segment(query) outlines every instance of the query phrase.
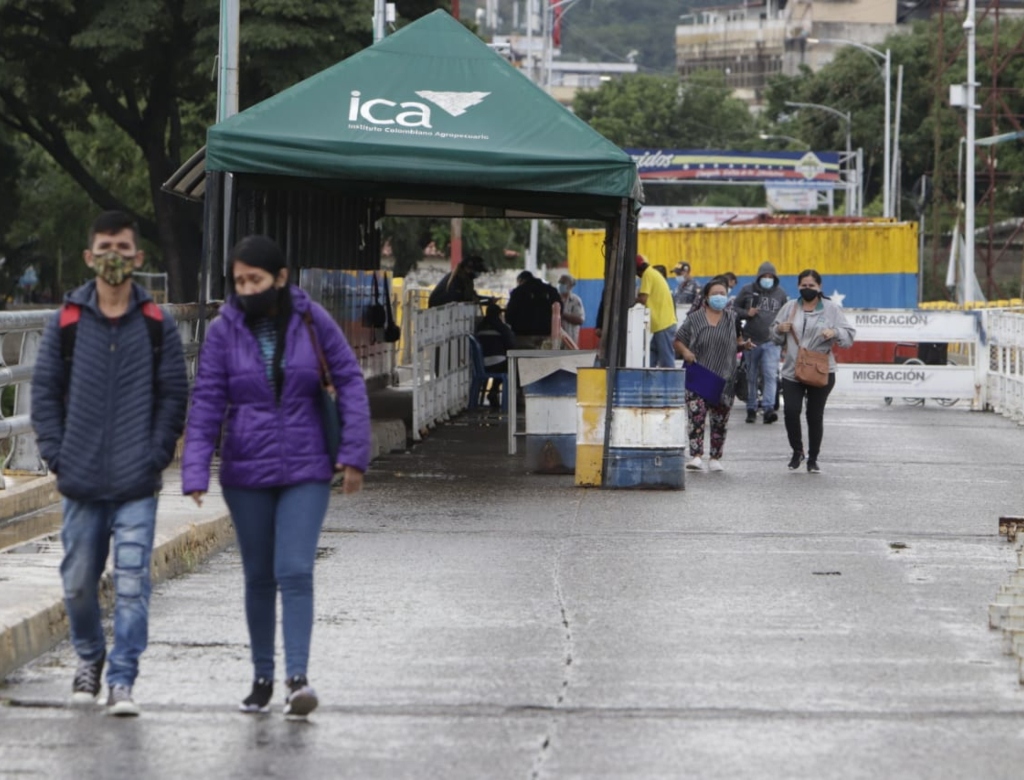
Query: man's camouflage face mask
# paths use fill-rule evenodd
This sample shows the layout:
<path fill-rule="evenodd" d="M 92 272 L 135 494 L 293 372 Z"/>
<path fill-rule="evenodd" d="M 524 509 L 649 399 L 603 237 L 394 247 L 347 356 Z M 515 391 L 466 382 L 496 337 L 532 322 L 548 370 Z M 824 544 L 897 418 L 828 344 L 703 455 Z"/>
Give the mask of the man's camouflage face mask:
<path fill-rule="evenodd" d="M 112 286 L 118 286 L 130 278 L 134 270 L 135 257 L 122 255 L 114 251 L 110 251 L 93 257 L 93 267 L 97 276 Z"/>

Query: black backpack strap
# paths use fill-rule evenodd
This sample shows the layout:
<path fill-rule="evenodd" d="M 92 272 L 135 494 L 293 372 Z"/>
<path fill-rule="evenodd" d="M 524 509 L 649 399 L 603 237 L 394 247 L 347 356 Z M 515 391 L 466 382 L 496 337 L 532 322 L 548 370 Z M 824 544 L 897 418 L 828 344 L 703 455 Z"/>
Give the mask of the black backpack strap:
<path fill-rule="evenodd" d="M 69 387 L 72 360 L 76 339 L 78 323 L 81 317 L 81 305 L 73 303 L 66 303 L 60 308 L 59 317 L 60 351 L 63 367 L 63 386 L 65 395 Z"/>
<path fill-rule="evenodd" d="M 152 352 L 152 368 L 153 374 L 152 383 L 154 390 L 154 401 L 158 384 L 159 369 L 162 357 L 163 341 L 164 336 L 163 323 L 164 315 L 159 306 L 154 301 L 150 300 L 143 303 L 142 310 L 148 333 Z"/>

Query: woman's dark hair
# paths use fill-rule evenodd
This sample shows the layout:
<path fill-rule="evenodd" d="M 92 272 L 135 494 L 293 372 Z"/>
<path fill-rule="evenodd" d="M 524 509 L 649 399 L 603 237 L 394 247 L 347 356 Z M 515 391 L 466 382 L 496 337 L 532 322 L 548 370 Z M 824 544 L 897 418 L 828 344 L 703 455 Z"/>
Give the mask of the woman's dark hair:
<path fill-rule="evenodd" d="M 807 277 L 813 278 L 820 287 L 822 283 L 822 277 L 815 269 L 804 269 L 798 276 L 798 283 Z"/>
<path fill-rule="evenodd" d="M 702 290 L 702 299 L 706 301 L 709 297 L 711 287 L 718 285 L 725 286 L 727 293 L 729 288 L 728 279 L 722 275 L 714 277 L 706 283 Z"/>

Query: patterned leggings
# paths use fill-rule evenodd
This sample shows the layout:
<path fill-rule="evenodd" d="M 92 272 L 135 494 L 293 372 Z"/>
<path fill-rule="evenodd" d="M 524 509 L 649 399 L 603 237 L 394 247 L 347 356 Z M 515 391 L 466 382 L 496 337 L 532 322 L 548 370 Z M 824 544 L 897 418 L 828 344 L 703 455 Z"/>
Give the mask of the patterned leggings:
<path fill-rule="evenodd" d="M 685 396 L 689 417 L 689 448 L 691 457 L 702 456 L 704 449 L 705 423 L 706 418 L 710 415 L 710 422 L 711 432 L 709 454 L 711 459 L 717 459 L 722 456 L 727 430 L 727 425 L 731 410 L 731 405 L 710 406 L 703 398 L 695 393 L 687 391 Z"/>

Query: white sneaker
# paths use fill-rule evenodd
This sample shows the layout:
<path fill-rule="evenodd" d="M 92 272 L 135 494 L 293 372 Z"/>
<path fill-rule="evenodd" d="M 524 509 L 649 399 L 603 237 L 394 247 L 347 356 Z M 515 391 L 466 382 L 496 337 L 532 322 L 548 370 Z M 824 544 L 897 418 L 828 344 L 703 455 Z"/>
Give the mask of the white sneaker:
<path fill-rule="evenodd" d="M 710 459 L 708 466 L 708 470 L 711 472 L 724 472 L 724 468 L 719 459 Z"/>
<path fill-rule="evenodd" d="M 703 470 L 703 464 L 702 460 L 700 456 L 696 456 L 686 463 L 685 469 L 693 471 L 699 471 Z"/>

